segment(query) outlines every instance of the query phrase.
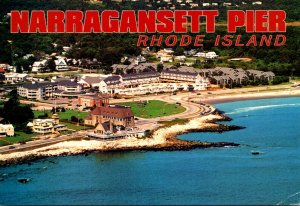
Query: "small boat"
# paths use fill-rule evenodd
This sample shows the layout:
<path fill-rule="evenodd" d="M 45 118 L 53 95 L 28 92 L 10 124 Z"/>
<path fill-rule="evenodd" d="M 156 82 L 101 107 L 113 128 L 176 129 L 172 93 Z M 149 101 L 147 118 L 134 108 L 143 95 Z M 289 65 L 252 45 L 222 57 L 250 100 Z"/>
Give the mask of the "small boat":
<path fill-rule="evenodd" d="M 258 155 L 262 153 L 258 151 L 257 151 L 251 151 L 252 156 L 253 155 Z"/>
<path fill-rule="evenodd" d="M 29 178 L 18 178 L 18 180 L 17 181 L 21 183 L 27 183 L 32 180 Z"/>

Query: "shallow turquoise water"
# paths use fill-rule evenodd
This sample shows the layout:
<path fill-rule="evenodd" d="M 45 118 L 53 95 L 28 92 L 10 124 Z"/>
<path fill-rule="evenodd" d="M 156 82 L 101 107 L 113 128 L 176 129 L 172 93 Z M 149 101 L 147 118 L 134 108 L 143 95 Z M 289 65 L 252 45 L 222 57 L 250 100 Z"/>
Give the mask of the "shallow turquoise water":
<path fill-rule="evenodd" d="M 247 129 L 222 133 L 194 133 L 182 135 L 179 138 L 206 141 L 227 141 L 241 143 L 240 147 L 201 149 L 189 151 L 157 152 L 130 152 L 99 154 L 95 154 L 87 156 L 76 156 L 52 158 L 36 161 L 31 165 L 26 164 L 0 168 L 0 175 L 4 176 L 4 181 L 0 182 L 0 204 L 132 204 L 294 204 L 300 202 L 300 163 L 300 97 L 295 98 L 289 98 L 258 100 L 219 104 L 218 107 L 234 119 L 230 124 L 246 126 Z M 17 183 L 17 178 L 27 177 L 33 180 L 27 184 Z M 257 150 L 263 153 L 257 156 L 250 155 L 252 150 Z"/>

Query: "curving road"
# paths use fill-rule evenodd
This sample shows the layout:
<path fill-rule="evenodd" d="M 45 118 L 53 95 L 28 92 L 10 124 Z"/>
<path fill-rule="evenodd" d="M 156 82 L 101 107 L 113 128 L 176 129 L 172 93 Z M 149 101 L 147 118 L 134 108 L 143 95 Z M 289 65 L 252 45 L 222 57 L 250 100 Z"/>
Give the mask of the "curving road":
<path fill-rule="evenodd" d="M 136 122 L 136 126 L 143 129 L 152 129 L 158 126 L 157 121 L 169 121 L 173 120 L 177 118 L 182 119 L 192 118 L 195 117 L 199 117 L 202 112 L 211 111 L 206 106 L 190 102 L 190 96 L 197 97 L 197 95 L 189 93 L 183 93 L 178 95 L 173 95 L 167 94 L 147 96 L 140 97 L 133 99 L 128 100 L 124 99 L 112 100 L 111 103 L 116 103 L 130 101 L 150 100 L 157 99 L 162 100 L 166 102 L 173 103 L 179 103 L 187 109 L 183 112 L 178 114 L 162 117 L 153 118 L 149 119 L 140 118 Z M 0 154 L 11 153 L 9 152 L 14 152 L 36 148 L 45 146 L 69 140 L 82 136 L 81 132 L 77 132 L 70 135 L 62 135 L 58 137 L 52 139 L 38 140 L 30 141 L 25 144 L 17 144 L 0 147 Z M 10 147 L 13 146 L 14 148 Z"/>

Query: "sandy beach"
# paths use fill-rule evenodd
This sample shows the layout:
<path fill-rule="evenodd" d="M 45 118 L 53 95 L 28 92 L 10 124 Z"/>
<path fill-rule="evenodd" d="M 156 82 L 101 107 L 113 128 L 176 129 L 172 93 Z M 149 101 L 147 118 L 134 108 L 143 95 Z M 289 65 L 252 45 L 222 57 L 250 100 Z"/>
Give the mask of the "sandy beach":
<path fill-rule="evenodd" d="M 289 97 L 300 96 L 300 89 L 295 89 L 272 91 L 260 91 L 258 88 L 257 91 L 248 91 L 244 89 L 236 89 L 234 92 L 230 93 L 220 92 L 216 92 L 212 94 L 214 95 L 203 95 L 200 102 L 204 102 L 210 104 L 215 104 L 220 103 L 237 101 L 250 100 L 261 99 L 276 98 Z M 192 97 L 191 100 L 193 99 Z"/>

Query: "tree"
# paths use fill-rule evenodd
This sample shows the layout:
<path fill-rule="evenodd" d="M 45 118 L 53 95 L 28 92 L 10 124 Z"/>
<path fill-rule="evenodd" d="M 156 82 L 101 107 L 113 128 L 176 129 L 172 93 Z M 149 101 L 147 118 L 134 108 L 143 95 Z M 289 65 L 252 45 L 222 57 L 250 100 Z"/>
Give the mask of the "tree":
<path fill-rule="evenodd" d="M 75 116 L 71 116 L 71 120 L 70 118 L 71 122 L 78 122 L 80 120 Z"/>
<path fill-rule="evenodd" d="M 51 72 L 55 71 L 56 67 L 55 61 L 53 57 L 52 59 L 47 60 L 45 68 L 47 69 L 45 70 L 49 70 Z"/>
<path fill-rule="evenodd" d="M 29 120 L 33 119 L 34 115 L 32 110 L 30 106 L 26 105 L 21 105 L 15 93 L 17 92 L 11 92 L 10 95 L 10 99 L 6 102 L 4 104 L 3 110 L 2 114 L 5 120 L 13 124 L 22 124 L 29 121 Z"/>
<path fill-rule="evenodd" d="M 161 73 L 162 72 L 164 67 L 163 64 L 159 63 L 161 64 L 157 64 L 157 72 Z"/>

